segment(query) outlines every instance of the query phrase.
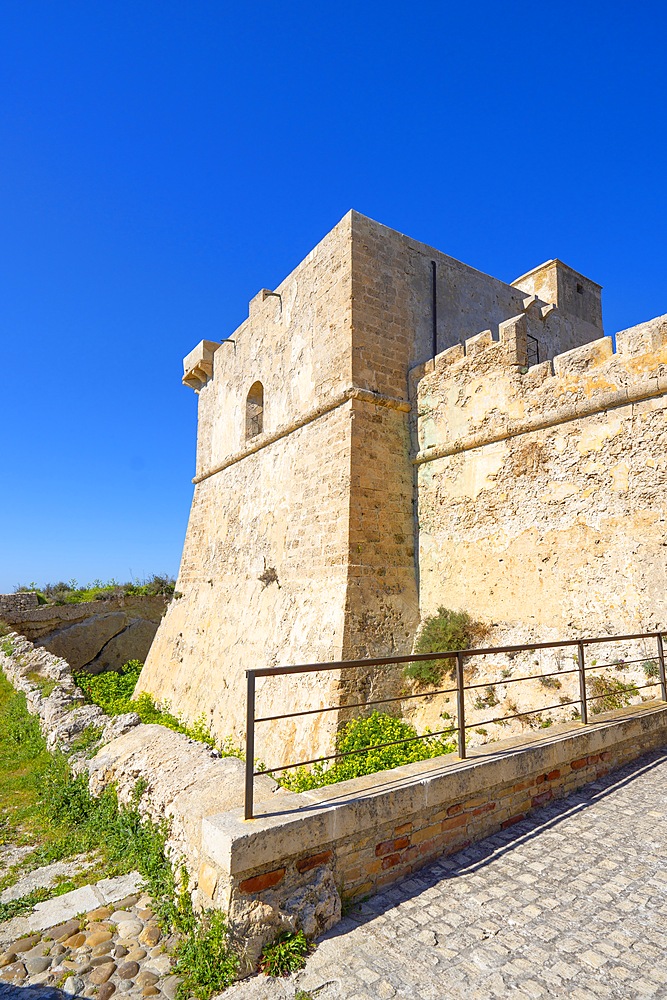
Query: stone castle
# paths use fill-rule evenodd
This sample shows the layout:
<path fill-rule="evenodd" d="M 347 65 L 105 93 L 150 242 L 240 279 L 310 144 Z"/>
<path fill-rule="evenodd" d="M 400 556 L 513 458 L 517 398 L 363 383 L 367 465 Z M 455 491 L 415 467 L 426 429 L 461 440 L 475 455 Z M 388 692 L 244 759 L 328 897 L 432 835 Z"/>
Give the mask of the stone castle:
<path fill-rule="evenodd" d="M 600 286 L 556 259 L 507 284 L 351 211 L 274 291 L 263 289 L 250 303 L 248 319 L 222 344 L 203 340 L 185 360 L 184 382 L 200 395 L 195 489 L 175 599 L 159 627 L 139 685 L 192 719 L 203 713 L 218 735 L 241 739 L 245 723 L 245 668 L 410 652 L 420 620 L 441 606 L 465 609 L 491 626 L 493 643 L 524 642 L 667 627 L 665 501 L 667 438 L 667 315 L 609 337 L 603 335 Z M 347 701 L 397 687 L 390 670 L 358 671 L 266 680 L 258 686 L 258 709 L 267 715 Z M 335 712 L 257 729 L 258 756 L 271 760 L 286 750 L 327 752 L 341 716 Z"/>

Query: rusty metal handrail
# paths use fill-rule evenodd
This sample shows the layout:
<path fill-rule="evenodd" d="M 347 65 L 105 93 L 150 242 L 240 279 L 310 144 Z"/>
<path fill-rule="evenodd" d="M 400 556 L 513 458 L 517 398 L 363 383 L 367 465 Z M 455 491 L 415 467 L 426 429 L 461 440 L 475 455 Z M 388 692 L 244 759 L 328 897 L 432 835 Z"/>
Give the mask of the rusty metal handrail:
<path fill-rule="evenodd" d="M 254 780 L 256 776 L 346 757 L 372 750 L 458 732 L 458 754 L 461 759 L 466 759 L 465 733 L 470 729 L 579 703 L 582 726 L 588 724 L 588 703 L 606 695 L 588 695 L 586 689 L 586 671 L 612 666 L 617 663 L 585 665 L 585 648 L 591 644 L 653 639 L 657 644 L 657 655 L 623 662 L 627 665 L 645 661 L 657 661 L 659 678 L 653 683 L 634 686 L 637 691 L 660 685 L 662 700 L 667 702 L 667 682 L 662 631 L 521 645 L 481 648 L 447 652 L 412 654 L 289 666 L 246 669 L 247 687 L 245 777 L 245 820 L 253 819 L 254 793 Z M 358 750 L 342 752 L 255 771 L 255 724 L 332 711 L 452 693 L 457 695 L 457 724 L 440 731 L 375 745 Z M 395 664 L 423 662 L 433 660 L 455 660 L 456 687 L 403 696 L 371 700 L 344 705 L 336 705 L 277 715 L 255 716 L 257 678 Z M 579 698 L 567 702 L 470 724 L 465 723 L 465 692 L 474 689 L 568 674 L 579 675 Z M 566 670 L 466 685 L 464 678 L 464 660 L 476 657 L 566 647 L 577 647 L 577 667 Z"/>

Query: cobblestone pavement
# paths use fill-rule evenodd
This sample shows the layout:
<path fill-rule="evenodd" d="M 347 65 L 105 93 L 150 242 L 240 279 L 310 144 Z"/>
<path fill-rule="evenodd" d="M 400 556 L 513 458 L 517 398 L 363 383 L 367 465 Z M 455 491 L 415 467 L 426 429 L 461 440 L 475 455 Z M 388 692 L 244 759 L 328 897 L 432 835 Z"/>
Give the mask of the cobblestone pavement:
<path fill-rule="evenodd" d="M 72 1000 L 76 997 L 103 1000 L 121 996 L 126 1000 L 174 1000 L 181 978 L 173 974 L 173 961 L 169 953 L 175 942 L 171 937 L 164 940 L 153 911 L 151 897 L 140 892 L 126 897 L 115 904 L 99 907 L 84 916 L 72 916 L 56 926 L 23 936 L 8 944 L 0 956 L 0 1000 Z M 137 882 L 138 872 L 108 882 Z M 50 901 L 55 913 L 65 897 L 57 897 Z M 67 895 L 85 898 L 90 886 Z"/>
<path fill-rule="evenodd" d="M 508 997 L 632 1000 L 645 997 L 667 998 L 667 750 L 648 755 L 459 854 L 445 858 L 357 907 L 319 943 L 304 972 L 281 982 L 260 977 L 238 984 L 224 995 L 224 1000 L 291 1000 L 302 991 L 318 1000 L 485 1000 Z"/>

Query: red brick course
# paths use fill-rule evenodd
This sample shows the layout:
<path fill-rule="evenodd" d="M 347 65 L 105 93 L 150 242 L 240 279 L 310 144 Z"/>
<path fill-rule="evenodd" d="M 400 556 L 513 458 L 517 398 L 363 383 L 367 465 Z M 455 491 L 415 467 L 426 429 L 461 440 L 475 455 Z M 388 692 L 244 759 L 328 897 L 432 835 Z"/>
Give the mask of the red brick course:
<path fill-rule="evenodd" d="M 257 893 L 276 886 L 282 879 L 285 875 L 286 869 L 283 867 L 273 871 L 248 878 L 243 881 L 239 884 L 239 892 L 246 894 Z"/>
<path fill-rule="evenodd" d="M 327 863 L 331 860 L 333 853 L 331 850 L 327 850 L 301 860 L 296 863 L 296 867 L 299 872 L 303 873 L 314 868 Z"/>

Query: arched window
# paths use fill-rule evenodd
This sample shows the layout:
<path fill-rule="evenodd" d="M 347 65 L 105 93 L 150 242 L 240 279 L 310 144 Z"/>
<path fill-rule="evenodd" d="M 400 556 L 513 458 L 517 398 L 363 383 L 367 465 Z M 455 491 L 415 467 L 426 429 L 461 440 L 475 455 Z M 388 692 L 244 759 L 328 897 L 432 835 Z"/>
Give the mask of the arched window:
<path fill-rule="evenodd" d="M 251 387 L 248 394 L 246 404 L 246 441 L 252 438 L 263 432 L 263 419 L 264 397 L 263 387 L 260 381 L 256 381 Z"/>

